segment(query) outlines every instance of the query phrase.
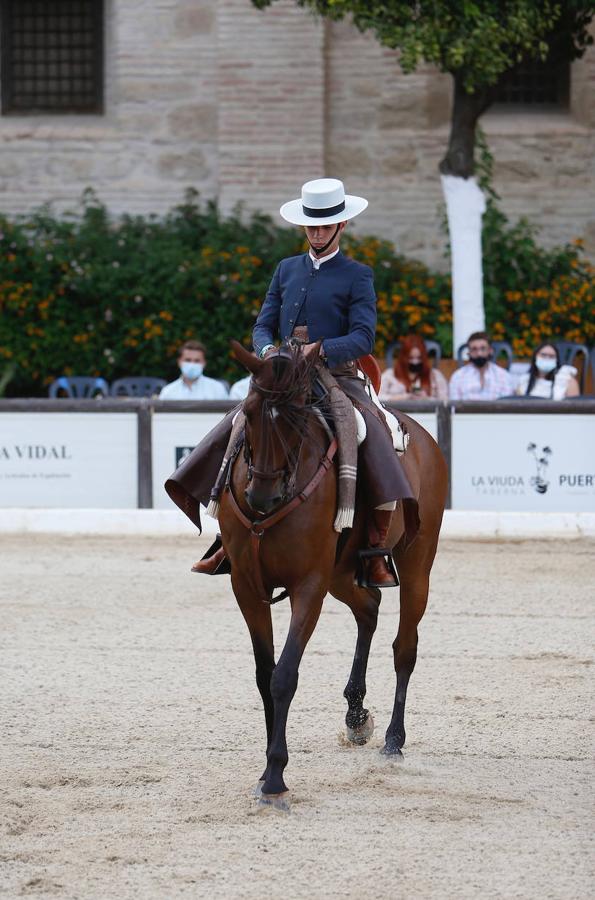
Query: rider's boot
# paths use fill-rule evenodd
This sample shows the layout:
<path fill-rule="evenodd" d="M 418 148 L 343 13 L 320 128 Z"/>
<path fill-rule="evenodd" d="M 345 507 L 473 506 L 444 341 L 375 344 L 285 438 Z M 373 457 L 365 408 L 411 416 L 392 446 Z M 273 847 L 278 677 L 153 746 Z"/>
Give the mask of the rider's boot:
<path fill-rule="evenodd" d="M 374 509 L 369 527 L 368 543 L 369 549 L 385 548 L 393 510 L 379 509 Z M 390 570 L 383 555 L 371 556 L 367 561 L 367 580 L 369 585 L 381 588 L 397 586 L 393 573 Z"/>
<path fill-rule="evenodd" d="M 219 566 L 225 558 L 225 551 L 223 547 L 219 547 L 212 556 L 201 560 L 197 562 L 191 567 L 191 571 L 200 574 L 214 574 Z"/>

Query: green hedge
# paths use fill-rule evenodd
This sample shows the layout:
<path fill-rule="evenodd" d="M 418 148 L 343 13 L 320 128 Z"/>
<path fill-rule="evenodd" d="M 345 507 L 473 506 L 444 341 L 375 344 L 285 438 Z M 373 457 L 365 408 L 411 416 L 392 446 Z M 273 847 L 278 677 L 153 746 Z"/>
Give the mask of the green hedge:
<path fill-rule="evenodd" d="M 15 396 L 46 396 L 48 383 L 61 374 L 101 375 L 109 381 L 132 373 L 176 378 L 175 350 L 186 338 L 199 338 L 209 346 L 208 374 L 234 380 L 242 374 L 228 352 L 231 337 L 249 343 L 252 327 L 277 260 L 305 249 L 299 231 L 275 226 L 270 218 L 260 215 L 245 216 L 241 210 L 224 218 L 213 203 L 199 204 L 196 192 L 189 191 L 184 203 L 164 218 L 126 216 L 114 222 L 91 192 L 85 192 L 81 215 L 56 217 L 43 210 L 15 220 L 0 217 L 0 391 Z M 526 266 L 509 283 L 510 269 L 506 250 L 495 252 L 507 230 L 499 223 L 499 243 L 492 233 L 492 258 L 486 290 L 489 317 L 498 337 L 534 342 L 533 329 L 543 324 L 543 305 L 561 336 L 587 337 L 583 306 L 593 302 L 593 270 L 579 260 L 579 247 L 564 248 L 543 276 L 527 280 Z M 387 344 L 412 330 L 439 340 L 447 354 L 451 349 L 450 279 L 396 254 L 390 243 L 373 238 L 346 237 L 346 251 L 374 267 L 379 303 L 377 354 L 382 355 Z M 525 290 L 545 292 L 545 297 L 531 299 L 535 313 L 526 327 L 519 324 L 519 306 L 526 303 Z M 569 279 L 562 308 L 554 288 L 561 277 Z"/>

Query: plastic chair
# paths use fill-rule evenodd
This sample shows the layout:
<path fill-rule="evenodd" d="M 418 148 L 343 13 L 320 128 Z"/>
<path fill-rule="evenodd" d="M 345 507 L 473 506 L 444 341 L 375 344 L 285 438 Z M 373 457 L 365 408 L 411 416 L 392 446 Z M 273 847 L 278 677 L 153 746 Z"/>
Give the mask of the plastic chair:
<path fill-rule="evenodd" d="M 433 358 L 433 366 L 438 367 L 441 361 L 442 357 L 442 350 L 441 345 L 439 342 L 432 340 L 424 340 L 425 346 L 429 356 Z"/>
<path fill-rule="evenodd" d="M 424 343 L 429 356 L 432 360 L 432 364 L 435 369 L 439 364 L 442 358 L 442 349 L 439 342 L 432 340 L 424 340 Z M 391 367 L 392 365 L 394 350 L 400 346 L 400 341 L 395 341 L 387 346 L 385 358 L 387 367 Z"/>
<path fill-rule="evenodd" d="M 165 379 L 147 376 L 131 376 L 118 379 L 113 382 L 110 389 L 110 395 L 114 397 L 150 397 L 159 393 L 166 383 Z"/>
<path fill-rule="evenodd" d="M 568 341 L 559 341 L 554 343 L 560 355 L 560 360 L 562 365 L 574 365 L 577 355 L 583 354 L 583 362 L 579 372 L 579 385 L 582 394 L 585 388 L 590 356 L 589 349 L 584 345 Z"/>
<path fill-rule="evenodd" d="M 493 351 L 493 361 L 496 362 L 503 353 L 506 357 L 506 369 L 510 369 L 513 359 L 513 352 L 512 347 L 509 342 L 503 341 L 495 341 L 491 344 Z M 460 368 L 468 359 L 468 355 L 464 354 L 467 348 L 467 342 L 458 348 L 457 355 L 457 364 Z"/>
<path fill-rule="evenodd" d="M 93 398 L 98 395 L 104 397 L 109 395 L 109 386 L 106 380 L 100 377 L 74 376 L 61 376 L 54 381 L 49 387 L 48 396 L 51 398 L 59 398 L 61 390 L 70 399 L 88 399 Z"/>

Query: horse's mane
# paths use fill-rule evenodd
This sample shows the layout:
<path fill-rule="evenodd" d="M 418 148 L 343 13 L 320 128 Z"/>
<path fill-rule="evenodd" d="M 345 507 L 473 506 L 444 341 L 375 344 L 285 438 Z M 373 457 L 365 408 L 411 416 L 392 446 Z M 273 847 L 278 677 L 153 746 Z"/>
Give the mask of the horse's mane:
<path fill-rule="evenodd" d="M 294 404 L 297 400 L 306 398 L 310 392 L 317 361 L 315 357 L 304 355 L 298 347 L 291 344 L 283 344 L 277 353 L 269 359 L 270 364 L 265 367 L 252 381 L 253 388 L 270 403 L 278 407 L 290 404 Z"/>
<path fill-rule="evenodd" d="M 274 407 L 278 416 L 295 430 L 311 435 L 313 422 L 324 401 L 312 399 L 312 389 L 319 359 L 314 353 L 306 357 L 298 346 L 289 343 L 282 345 L 277 354 L 270 357 L 266 366 L 252 379 L 251 388 L 263 398 L 263 412 Z"/>

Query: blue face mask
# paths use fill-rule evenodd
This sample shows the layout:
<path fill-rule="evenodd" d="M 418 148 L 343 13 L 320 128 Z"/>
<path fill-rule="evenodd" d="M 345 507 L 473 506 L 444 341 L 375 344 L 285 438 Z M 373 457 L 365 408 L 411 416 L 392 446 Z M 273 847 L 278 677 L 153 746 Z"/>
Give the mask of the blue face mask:
<path fill-rule="evenodd" d="M 557 368 L 557 359 L 550 357 L 544 357 L 538 355 L 535 360 L 536 366 L 539 371 L 545 374 L 552 372 L 553 370 Z"/>
<path fill-rule="evenodd" d="M 183 361 L 180 365 L 180 369 L 184 377 L 185 377 L 192 381 L 196 380 L 202 375 L 204 368 L 204 364 L 196 362 Z"/>

